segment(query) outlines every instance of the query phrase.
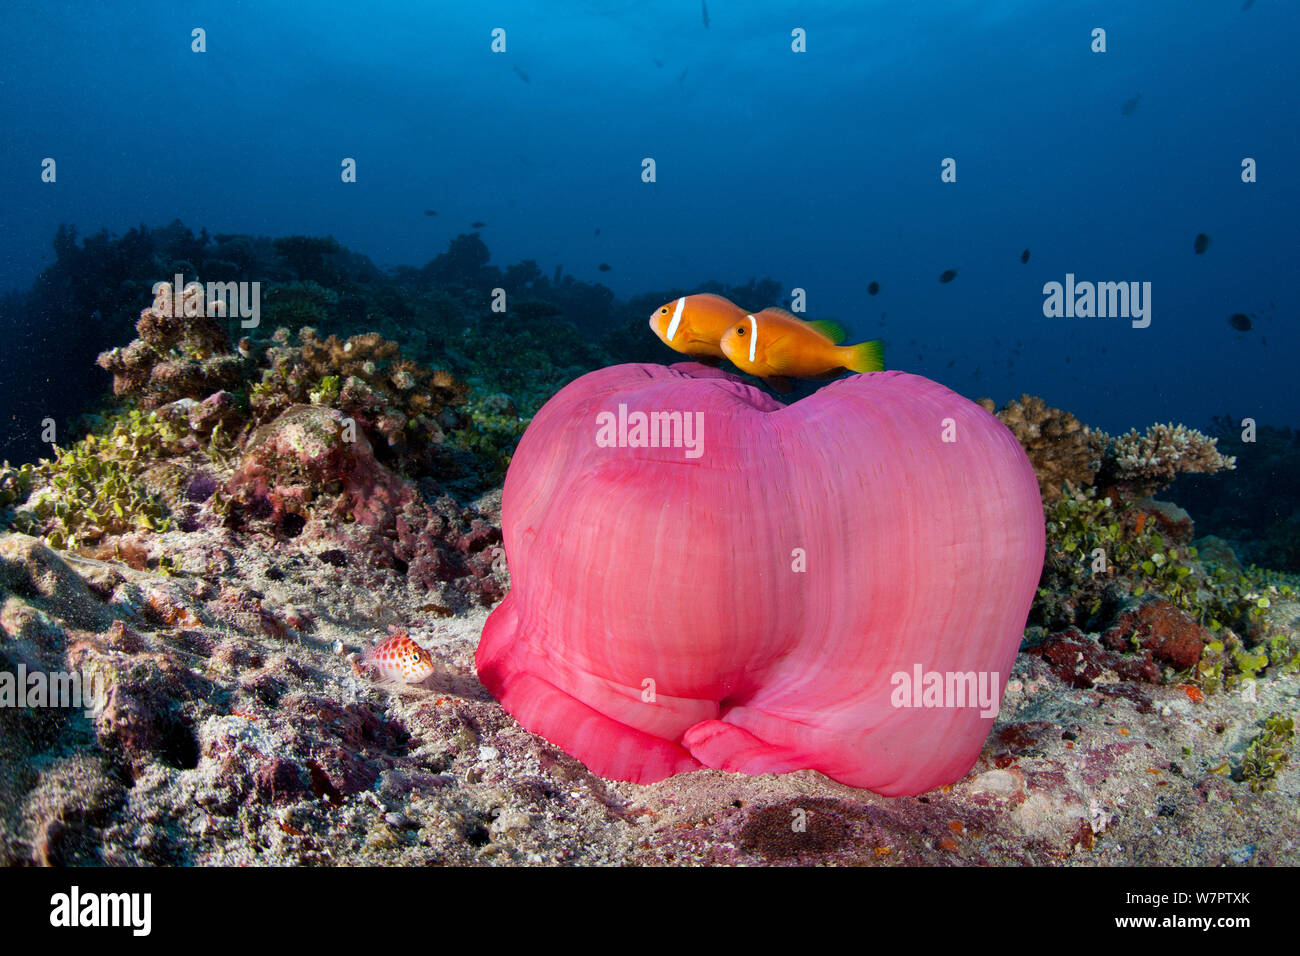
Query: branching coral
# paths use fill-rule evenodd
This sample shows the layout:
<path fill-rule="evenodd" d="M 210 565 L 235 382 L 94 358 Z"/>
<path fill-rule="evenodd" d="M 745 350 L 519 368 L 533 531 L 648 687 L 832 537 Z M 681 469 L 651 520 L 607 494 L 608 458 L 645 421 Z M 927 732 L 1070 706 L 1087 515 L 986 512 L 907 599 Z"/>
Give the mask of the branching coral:
<path fill-rule="evenodd" d="M 1179 424 L 1153 424 L 1143 434 L 1134 430 L 1115 438 L 1101 430 L 1085 426 L 1072 414 L 1049 406 L 1040 398 L 1025 394 L 996 411 L 996 415 L 1009 428 L 1027 452 L 1038 478 L 1045 503 L 1057 501 L 1063 492 L 1092 485 L 1128 499 L 1148 496 L 1169 484 L 1178 474 L 1210 474 L 1235 468 L 1235 458 L 1222 455 L 1217 449 L 1217 439 Z M 984 398 L 979 404 L 993 413 L 994 401 Z"/>
<path fill-rule="evenodd" d="M 418 462 L 445 439 L 445 431 L 457 427 L 462 420 L 456 409 L 463 404 L 469 389 L 445 370 L 425 368 L 400 356 L 398 345 L 372 332 L 340 340 L 336 335 L 322 340 L 310 326 L 299 331 L 297 345 L 291 345 L 288 330 L 280 328 L 273 337 L 274 345 L 265 353 L 269 367 L 249 396 L 255 423 L 267 423 L 292 405 L 309 403 L 333 406 L 351 418 L 373 438 L 405 462 Z"/>
<path fill-rule="evenodd" d="M 195 282 L 186 286 L 177 302 L 170 283 L 160 283 L 153 304 L 142 312 L 136 326 L 138 338 L 124 348 L 115 348 L 99 355 L 98 364 L 113 374 L 115 395 L 135 397 L 143 408 L 150 409 L 181 398 L 203 398 L 221 389 L 232 387 L 240 380 L 247 363 L 239 354 L 230 352 L 228 337 L 217 316 L 209 316 L 202 286 Z M 224 303 L 216 303 L 213 312 L 224 312 Z"/>
<path fill-rule="evenodd" d="M 1058 500 L 1066 486 L 1083 487 L 1092 483 L 1098 469 L 1097 450 L 1091 439 L 1089 430 L 1071 413 L 1050 407 L 1040 398 L 1026 394 L 1019 399 L 1009 402 L 995 414 L 1009 428 L 1024 448 L 1038 477 L 1042 498 L 1048 502 Z M 992 400 L 980 402 L 991 413 Z"/>
<path fill-rule="evenodd" d="M 1179 474 L 1210 474 L 1235 468 L 1235 458 L 1222 455 L 1217 449 L 1217 440 L 1197 430 L 1171 423 L 1151 425 L 1144 434 L 1133 430 L 1114 439 L 1099 431 L 1089 432 L 1102 451 L 1102 465 L 1096 481 L 1103 487 L 1113 485 L 1127 495 L 1149 495 L 1166 486 Z"/>

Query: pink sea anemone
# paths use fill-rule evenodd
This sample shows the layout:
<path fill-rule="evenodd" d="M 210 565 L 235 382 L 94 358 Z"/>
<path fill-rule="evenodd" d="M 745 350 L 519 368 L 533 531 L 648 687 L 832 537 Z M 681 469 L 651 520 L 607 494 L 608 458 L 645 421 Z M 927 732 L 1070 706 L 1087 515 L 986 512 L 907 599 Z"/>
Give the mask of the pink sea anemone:
<path fill-rule="evenodd" d="M 511 463 L 503 498 L 503 536 L 513 589 L 488 620 L 476 657 L 480 679 L 514 717 L 606 777 L 646 783 L 701 766 L 755 774 L 812 768 L 847 784 L 890 795 L 918 793 L 960 778 L 970 769 L 993 722 L 1043 564 L 1044 528 L 1036 476 L 1016 439 L 993 415 L 933 381 L 897 371 L 851 376 L 787 407 L 724 373 L 687 363 L 676 366 L 621 365 L 582 376 L 551 399 L 530 424 Z"/>

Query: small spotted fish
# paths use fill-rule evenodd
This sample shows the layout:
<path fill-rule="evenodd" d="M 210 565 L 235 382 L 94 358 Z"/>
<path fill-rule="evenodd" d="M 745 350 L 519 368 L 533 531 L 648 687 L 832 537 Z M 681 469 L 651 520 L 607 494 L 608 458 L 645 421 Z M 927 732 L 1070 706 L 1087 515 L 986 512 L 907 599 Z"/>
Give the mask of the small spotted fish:
<path fill-rule="evenodd" d="M 435 671 L 431 655 L 421 647 L 402 629 L 394 629 L 386 639 L 366 651 L 363 660 L 374 668 L 380 678 L 411 684 L 420 683 Z"/>

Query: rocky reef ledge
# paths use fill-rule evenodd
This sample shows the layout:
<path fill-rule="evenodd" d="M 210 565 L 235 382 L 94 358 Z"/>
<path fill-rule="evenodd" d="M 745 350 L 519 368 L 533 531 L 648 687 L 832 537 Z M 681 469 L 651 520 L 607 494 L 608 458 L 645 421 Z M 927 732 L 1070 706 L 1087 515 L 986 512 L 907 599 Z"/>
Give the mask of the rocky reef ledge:
<path fill-rule="evenodd" d="M 99 674 L 105 697 L 90 709 L 0 707 L 0 860 L 12 864 L 544 864 L 787 863 L 950 864 L 1273 864 L 1294 862 L 1300 834 L 1296 764 L 1268 757 L 1292 746 L 1286 725 L 1260 716 L 1289 710 L 1300 688 L 1295 673 L 1239 683 L 1230 693 L 1149 682 L 1151 656 L 1079 633 L 1054 634 L 1019 655 L 998 721 L 973 771 L 959 783 L 915 798 L 888 799 L 838 785 L 815 772 L 749 777 L 702 770 L 649 786 L 611 783 L 521 728 L 483 691 L 473 672 L 473 653 L 488 610 L 475 604 L 450 612 L 389 569 L 361 568 L 221 527 L 192 532 L 153 532 L 121 540 L 122 560 L 98 560 L 55 552 L 32 536 L 0 535 L 0 654 L 5 668 Z M 403 626 L 433 657 L 436 673 L 420 686 L 384 686 L 368 676 L 355 659 L 385 622 Z M 1127 622 L 1171 657 L 1198 635 L 1168 609 Z M 1267 614 L 1294 621 L 1300 607 L 1282 599 Z"/>

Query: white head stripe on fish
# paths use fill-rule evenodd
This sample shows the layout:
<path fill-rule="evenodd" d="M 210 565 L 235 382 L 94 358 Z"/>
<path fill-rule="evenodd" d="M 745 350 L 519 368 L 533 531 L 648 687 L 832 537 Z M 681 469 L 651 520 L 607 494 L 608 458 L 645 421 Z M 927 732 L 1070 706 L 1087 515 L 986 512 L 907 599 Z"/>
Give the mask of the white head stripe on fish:
<path fill-rule="evenodd" d="M 757 334 L 757 324 L 754 316 L 751 314 L 747 316 L 751 324 L 752 334 L 749 349 L 749 362 L 754 362 L 756 358 Z"/>
<path fill-rule="evenodd" d="M 671 342 L 679 326 L 682 314 L 684 309 L 685 297 L 678 298 L 672 319 L 666 333 L 668 342 Z"/>

